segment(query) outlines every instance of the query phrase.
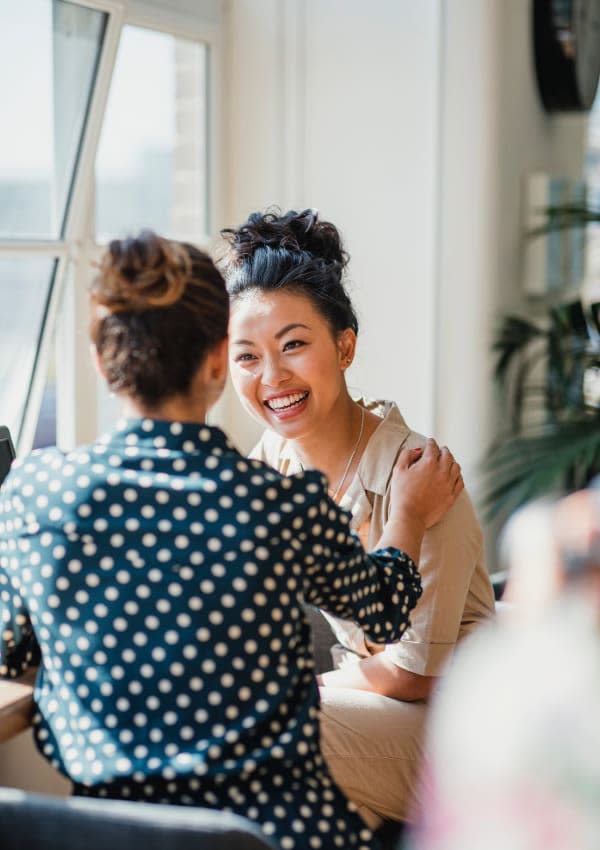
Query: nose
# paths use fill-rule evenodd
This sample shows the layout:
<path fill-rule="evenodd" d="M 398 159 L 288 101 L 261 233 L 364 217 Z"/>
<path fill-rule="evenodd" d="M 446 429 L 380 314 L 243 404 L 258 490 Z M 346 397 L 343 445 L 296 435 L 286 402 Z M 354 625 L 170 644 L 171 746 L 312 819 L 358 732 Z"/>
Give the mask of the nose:
<path fill-rule="evenodd" d="M 266 386 L 276 387 L 291 377 L 291 371 L 284 365 L 279 357 L 270 356 L 263 358 L 263 367 L 261 377 L 261 383 Z"/>

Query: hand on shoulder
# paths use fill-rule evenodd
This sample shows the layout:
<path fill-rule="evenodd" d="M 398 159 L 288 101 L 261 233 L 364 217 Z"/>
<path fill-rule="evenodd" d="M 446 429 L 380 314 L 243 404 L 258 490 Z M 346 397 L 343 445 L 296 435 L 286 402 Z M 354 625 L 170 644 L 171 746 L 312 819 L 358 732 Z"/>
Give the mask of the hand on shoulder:
<path fill-rule="evenodd" d="M 460 466 L 446 446 L 440 448 L 434 439 L 428 438 L 423 449 L 402 449 L 399 455 L 392 474 L 391 493 L 390 520 L 394 515 L 404 514 L 414 517 L 415 522 L 422 523 L 425 528 L 429 528 L 439 522 L 456 500 L 464 487 Z"/>

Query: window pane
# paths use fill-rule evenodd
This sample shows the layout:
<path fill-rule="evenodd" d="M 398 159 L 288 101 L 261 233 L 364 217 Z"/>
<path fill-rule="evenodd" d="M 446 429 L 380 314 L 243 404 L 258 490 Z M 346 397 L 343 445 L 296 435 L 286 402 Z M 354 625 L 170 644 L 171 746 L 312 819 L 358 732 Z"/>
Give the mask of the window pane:
<path fill-rule="evenodd" d="M 56 445 L 56 378 L 55 357 L 52 356 L 50 362 L 46 383 L 43 394 L 35 433 L 32 447 L 33 449 Z"/>
<path fill-rule="evenodd" d="M 589 116 L 589 129 L 586 162 L 586 171 L 588 198 L 589 204 L 596 210 L 600 210 L 600 88 Z M 594 223 L 587 228 L 586 275 L 589 287 L 593 290 L 592 294 L 595 299 L 600 298 L 600 223 Z"/>
<path fill-rule="evenodd" d="M 206 208 L 206 49 L 204 45 L 157 32 L 129 26 L 123 29 L 96 164 L 96 228 L 98 241 L 104 242 L 116 236 L 124 236 L 149 227 L 167 236 L 198 242 L 207 231 Z"/>
<path fill-rule="evenodd" d="M 0 239 L 55 239 L 61 235 L 65 214 L 106 19 L 103 13 L 60 0 L 0 0 L 2 47 L 0 54 L 0 102 L 2 106 L 2 131 L 0 135 Z"/>
<path fill-rule="evenodd" d="M 0 258 L 0 420 L 11 429 L 15 442 L 18 436 L 38 349 L 41 329 L 46 313 L 48 298 L 56 264 L 55 260 L 47 257 L 15 258 Z"/>

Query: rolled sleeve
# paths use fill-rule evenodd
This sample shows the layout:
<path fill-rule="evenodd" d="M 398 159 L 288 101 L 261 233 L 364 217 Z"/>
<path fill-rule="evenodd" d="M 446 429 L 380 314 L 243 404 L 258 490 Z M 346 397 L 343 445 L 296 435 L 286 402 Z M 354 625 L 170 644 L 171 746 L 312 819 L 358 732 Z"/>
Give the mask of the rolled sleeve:
<path fill-rule="evenodd" d="M 350 530 L 350 514 L 342 510 L 323 492 L 316 507 L 315 518 L 307 535 L 307 542 L 311 550 L 307 560 L 305 600 L 337 616 L 356 621 L 375 643 L 398 639 L 408 626 L 410 612 L 414 607 L 421 593 L 420 576 L 415 564 L 406 553 L 391 547 L 367 554 L 355 533 Z M 304 473 L 317 476 L 325 492 L 326 480 L 317 473 Z"/>
<path fill-rule="evenodd" d="M 493 597 L 491 593 L 480 599 L 474 598 L 470 591 L 476 569 L 485 573 L 482 532 L 467 494 L 463 493 L 443 520 L 427 532 L 423 542 L 419 564 L 423 587 L 423 593 L 411 616 L 411 624 L 399 642 L 386 645 L 385 654 L 403 669 L 422 675 L 440 675 L 457 642 L 471 622 L 475 624 L 493 613 Z"/>

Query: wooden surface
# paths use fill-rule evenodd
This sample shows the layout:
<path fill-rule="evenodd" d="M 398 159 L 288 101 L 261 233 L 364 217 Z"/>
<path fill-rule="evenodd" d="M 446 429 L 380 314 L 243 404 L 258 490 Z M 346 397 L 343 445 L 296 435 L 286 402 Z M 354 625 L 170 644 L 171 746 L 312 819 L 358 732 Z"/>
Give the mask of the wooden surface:
<path fill-rule="evenodd" d="M 0 742 L 4 741 L 27 729 L 30 725 L 30 720 L 33 710 L 33 684 L 37 671 L 33 670 L 22 678 L 15 680 L 6 680 L 0 679 Z"/>

